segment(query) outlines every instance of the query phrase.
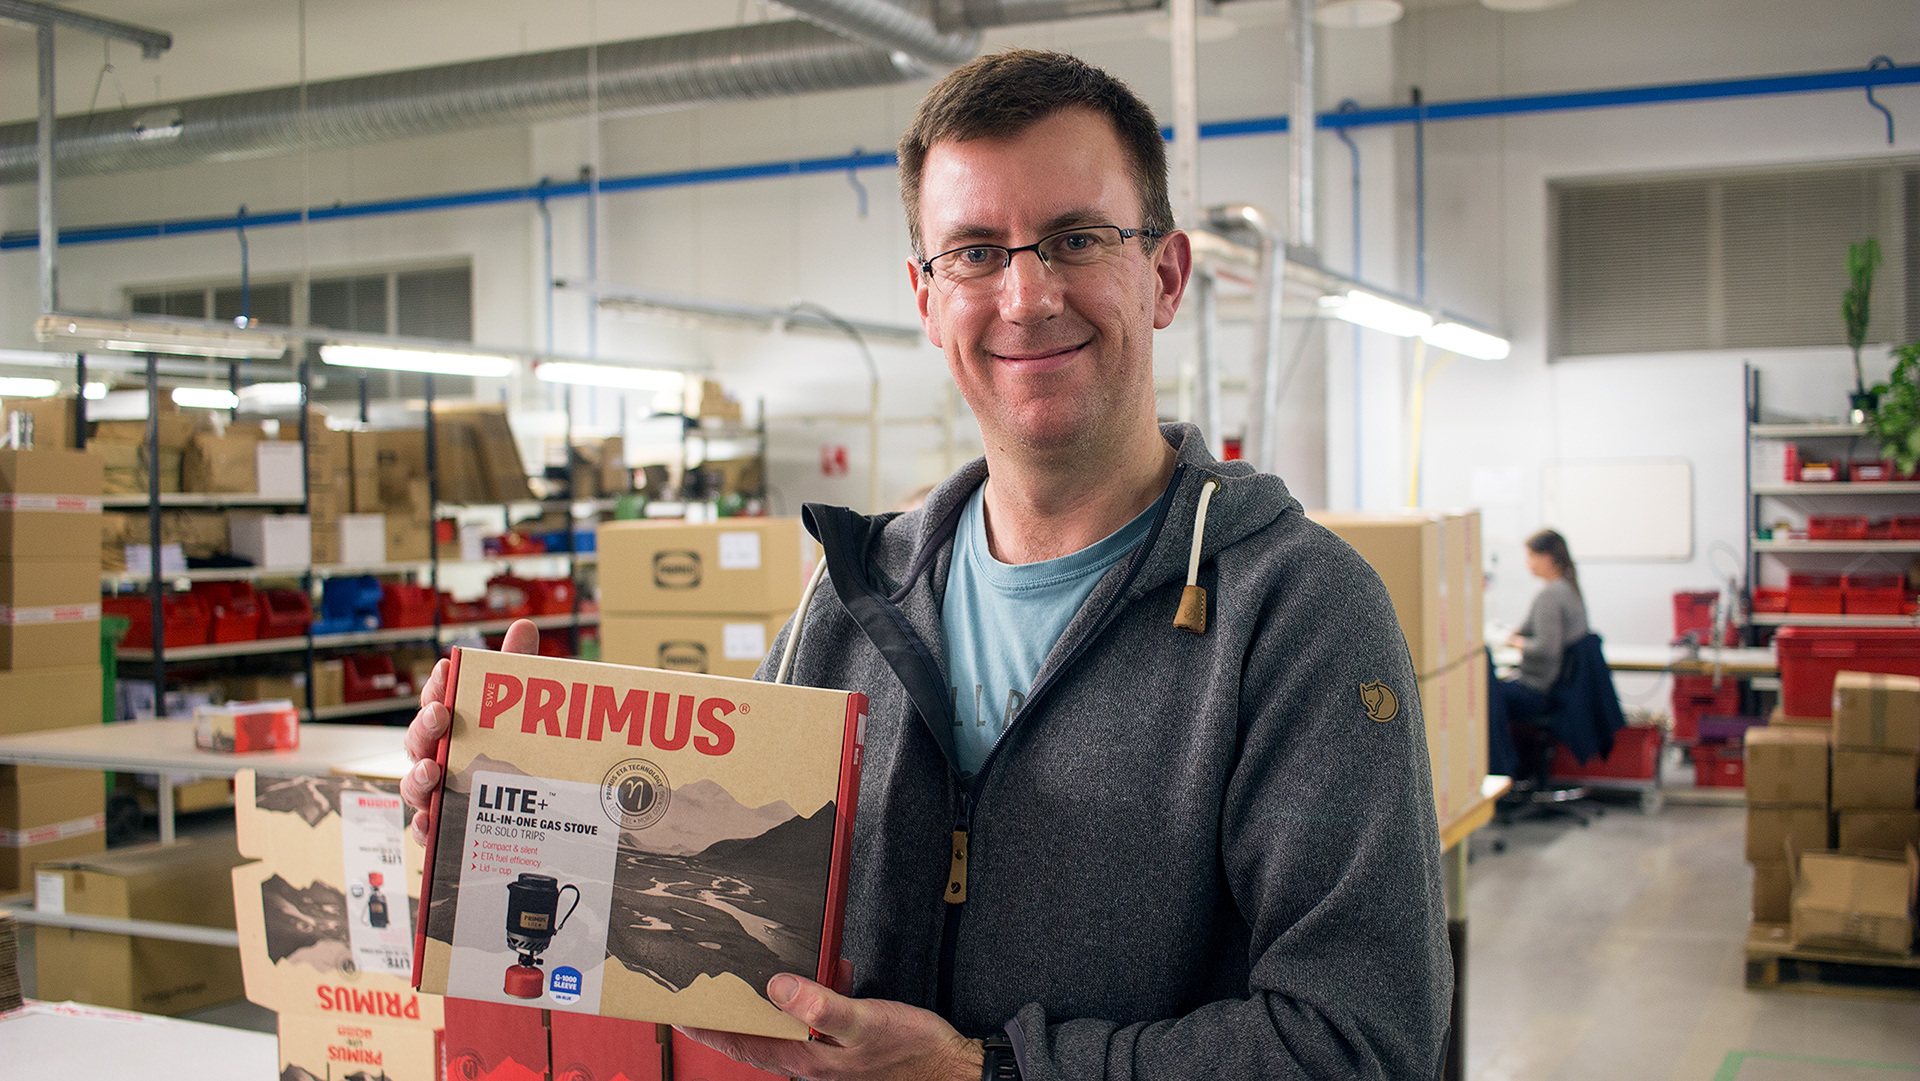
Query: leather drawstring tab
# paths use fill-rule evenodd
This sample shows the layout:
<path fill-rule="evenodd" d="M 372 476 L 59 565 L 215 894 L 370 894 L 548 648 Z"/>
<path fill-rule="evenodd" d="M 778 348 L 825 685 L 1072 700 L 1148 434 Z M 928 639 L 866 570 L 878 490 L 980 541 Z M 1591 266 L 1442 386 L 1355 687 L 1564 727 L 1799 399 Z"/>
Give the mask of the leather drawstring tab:
<path fill-rule="evenodd" d="M 1174 621 L 1174 627 L 1196 634 L 1204 634 L 1207 627 L 1207 595 L 1205 589 L 1197 584 L 1203 544 L 1205 521 L 1212 493 L 1221 485 L 1217 479 L 1209 478 L 1203 485 L 1198 501 L 1194 523 L 1187 580 Z"/>

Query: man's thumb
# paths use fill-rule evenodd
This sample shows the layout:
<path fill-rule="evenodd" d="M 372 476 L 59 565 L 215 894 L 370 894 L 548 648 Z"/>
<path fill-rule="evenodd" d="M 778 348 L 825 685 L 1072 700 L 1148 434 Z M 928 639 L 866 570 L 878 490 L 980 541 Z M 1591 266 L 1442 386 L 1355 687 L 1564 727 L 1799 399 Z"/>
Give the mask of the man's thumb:
<path fill-rule="evenodd" d="M 533 655 L 539 651 L 539 633 L 535 624 L 525 619 L 518 619 L 511 624 L 505 633 L 502 648 L 503 652 Z"/>

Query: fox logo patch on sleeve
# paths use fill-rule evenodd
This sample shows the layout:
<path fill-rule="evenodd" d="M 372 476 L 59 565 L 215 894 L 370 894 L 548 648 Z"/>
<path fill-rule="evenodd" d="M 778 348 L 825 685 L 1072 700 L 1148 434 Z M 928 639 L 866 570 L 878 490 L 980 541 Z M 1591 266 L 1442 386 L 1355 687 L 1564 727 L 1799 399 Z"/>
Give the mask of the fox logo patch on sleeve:
<path fill-rule="evenodd" d="M 1381 680 L 1360 684 L 1360 697 L 1370 719 L 1377 722 L 1386 722 L 1395 718 L 1399 711 L 1399 703 L 1396 695 Z"/>

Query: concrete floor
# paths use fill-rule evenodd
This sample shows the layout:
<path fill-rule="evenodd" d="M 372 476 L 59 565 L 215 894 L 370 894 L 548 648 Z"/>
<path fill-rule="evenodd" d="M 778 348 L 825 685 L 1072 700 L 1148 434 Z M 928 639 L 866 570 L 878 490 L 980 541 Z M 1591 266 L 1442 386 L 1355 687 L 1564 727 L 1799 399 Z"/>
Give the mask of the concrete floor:
<path fill-rule="evenodd" d="M 1473 1081 L 1680 1081 L 1780 1081 L 1920 1077 L 1920 1002 L 1871 1000 L 1783 991 L 1747 991 L 1742 984 L 1751 874 L 1743 861 L 1744 810 L 1736 807 L 1669 804 L 1656 815 L 1644 815 L 1632 804 L 1615 804 L 1584 829 L 1568 819 L 1535 821 L 1484 830 L 1472 842 L 1469 872 L 1468 1075 Z M 1507 841 L 1503 854 L 1491 851 L 1495 838 Z"/>
<path fill-rule="evenodd" d="M 1920 1076 L 1920 1002 L 1879 1001 L 1790 992 L 1750 992 L 1742 984 L 1750 873 L 1742 861 L 1744 811 L 1737 807 L 1669 804 L 1651 817 L 1630 803 L 1615 804 L 1585 829 L 1563 819 L 1484 829 L 1472 842 L 1469 876 L 1468 1077 L 1474 1081 L 1885 1081 Z M 242 1002 L 195 1012 L 193 1019 L 271 1032 L 272 1012 Z M 32 995 L 32 948 L 23 941 L 22 969 Z M 1507 842 L 1503 854 L 1490 850 L 1496 838 Z"/>

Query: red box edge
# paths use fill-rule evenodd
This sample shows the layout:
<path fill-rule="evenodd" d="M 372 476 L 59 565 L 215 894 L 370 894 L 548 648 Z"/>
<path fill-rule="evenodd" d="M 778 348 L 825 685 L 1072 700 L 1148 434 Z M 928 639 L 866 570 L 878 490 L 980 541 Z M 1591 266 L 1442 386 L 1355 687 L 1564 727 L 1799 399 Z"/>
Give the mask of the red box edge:
<path fill-rule="evenodd" d="M 423 870 L 418 918 L 416 924 L 411 986 L 416 990 L 420 989 L 432 882 L 439 831 L 441 810 L 451 735 L 450 730 L 440 738 L 436 747 L 435 760 L 441 774 L 431 799 L 427 836 L 424 847 Z M 449 667 L 442 701 L 451 716 L 462 649 L 456 646 L 450 650 Z"/>

